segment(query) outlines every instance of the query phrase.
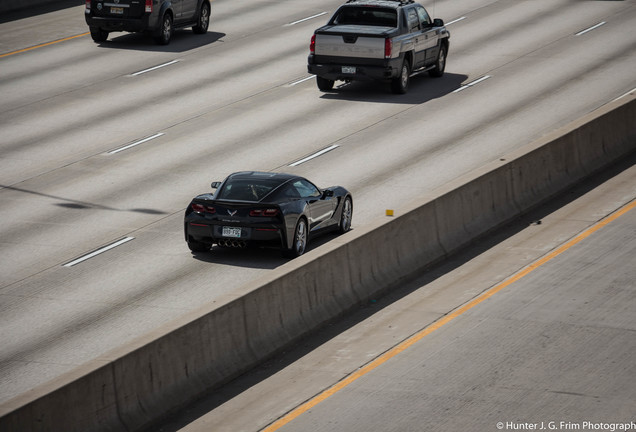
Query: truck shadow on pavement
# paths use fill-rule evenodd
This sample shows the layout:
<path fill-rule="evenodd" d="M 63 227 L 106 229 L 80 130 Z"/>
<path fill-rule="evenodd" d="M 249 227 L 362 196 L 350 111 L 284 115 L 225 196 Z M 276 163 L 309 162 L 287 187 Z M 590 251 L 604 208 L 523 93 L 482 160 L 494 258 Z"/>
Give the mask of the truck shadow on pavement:
<path fill-rule="evenodd" d="M 467 75 L 462 74 L 446 73 L 442 78 L 430 78 L 427 73 L 412 76 L 407 93 L 402 95 L 392 93 L 389 82 L 362 82 L 356 81 L 348 83 L 336 81 L 333 91 L 324 93 L 321 97 L 325 99 L 341 99 L 353 101 L 383 103 L 420 104 L 442 97 L 458 89 L 468 79 Z"/>

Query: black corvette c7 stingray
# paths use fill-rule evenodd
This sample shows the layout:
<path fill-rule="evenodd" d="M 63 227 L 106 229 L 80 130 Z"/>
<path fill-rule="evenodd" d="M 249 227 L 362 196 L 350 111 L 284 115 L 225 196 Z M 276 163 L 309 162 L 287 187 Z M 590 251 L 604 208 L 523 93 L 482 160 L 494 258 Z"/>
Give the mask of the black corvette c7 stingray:
<path fill-rule="evenodd" d="M 224 247 L 244 247 L 250 245 L 275 245 L 294 258 L 305 253 L 309 239 L 315 234 L 327 231 L 347 232 L 351 226 L 353 208 L 351 195 L 345 188 L 338 186 L 320 189 L 305 178 L 290 174 L 248 171 L 231 174 L 222 182 L 213 182 L 212 187 L 217 191 L 196 196 L 186 209 L 184 221 L 185 239 L 191 251 L 198 252 L 209 250 L 214 244 Z"/>

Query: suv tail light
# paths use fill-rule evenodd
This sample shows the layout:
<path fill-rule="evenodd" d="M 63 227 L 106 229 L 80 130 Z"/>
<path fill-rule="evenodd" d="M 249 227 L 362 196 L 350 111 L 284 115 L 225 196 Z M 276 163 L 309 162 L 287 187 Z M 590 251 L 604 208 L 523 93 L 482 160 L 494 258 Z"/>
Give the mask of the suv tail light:
<path fill-rule="evenodd" d="M 390 59 L 392 55 L 392 40 L 388 38 L 386 39 L 385 40 L 385 46 L 384 51 L 385 59 Z"/>
<path fill-rule="evenodd" d="M 315 53 L 316 35 L 312 35 L 310 45 L 310 53 L 315 54 Z"/>
<path fill-rule="evenodd" d="M 213 207 L 209 206 L 205 206 L 201 204 L 193 203 L 191 206 L 193 211 L 197 212 L 198 213 L 208 213 L 212 214 L 216 213 L 216 209 Z"/>
<path fill-rule="evenodd" d="M 145 12 L 147 13 L 151 13 L 153 9 L 153 0 L 146 0 L 145 3 Z"/>
<path fill-rule="evenodd" d="M 86 0 L 85 3 L 85 13 L 89 14 L 91 10 L 91 0 Z"/>
<path fill-rule="evenodd" d="M 259 209 L 251 210 L 249 214 L 250 216 L 255 217 L 273 217 L 279 214 L 279 210 L 275 208 L 272 208 L 268 209 Z"/>

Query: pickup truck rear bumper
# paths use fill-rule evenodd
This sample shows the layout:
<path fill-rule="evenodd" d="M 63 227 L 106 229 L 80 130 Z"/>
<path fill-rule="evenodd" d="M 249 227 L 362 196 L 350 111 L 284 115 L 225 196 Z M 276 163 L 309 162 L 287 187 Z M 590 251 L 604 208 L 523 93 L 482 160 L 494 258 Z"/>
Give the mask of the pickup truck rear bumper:
<path fill-rule="evenodd" d="M 398 58 L 387 60 L 383 60 L 381 64 L 357 64 L 347 63 L 345 58 L 342 62 L 335 63 L 331 61 L 324 63 L 316 62 L 315 56 L 310 55 L 308 59 L 308 72 L 323 78 L 331 80 L 371 81 L 376 80 L 389 80 L 398 76 L 401 68 L 402 59 Z"/>

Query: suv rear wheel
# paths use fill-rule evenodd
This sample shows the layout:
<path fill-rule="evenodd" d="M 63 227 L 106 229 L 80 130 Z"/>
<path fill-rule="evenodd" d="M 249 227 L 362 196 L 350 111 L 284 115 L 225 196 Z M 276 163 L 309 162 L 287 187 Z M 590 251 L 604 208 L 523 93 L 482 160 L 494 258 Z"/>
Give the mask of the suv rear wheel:
<path fill-rule="evenodd" d="M 156 43 L 160 45 L 168 45 L 171 39 L 173 31 L 172 19 L 172 15 L 169 13 L 165 13 L 162 19 L 162 22 L 157 34 L 156 33 L 155 39 Z"/>
<path fill-rule="evenodd" d="M 195 34 L 204 34 L 208 31 L 210 16 L 210 7 L 208 3 L 202 2 L 200 10 L 198 16 L 198 20 L 197 25 L 193 26 L 192 29 Z"/>
<path fill-rule="evenodd" d="M 109 34 L 110 33 L 97 27 L 90 27 L 90 32 L 92 39 L 96 42 L 103 42 L 107 40 Z"/>

